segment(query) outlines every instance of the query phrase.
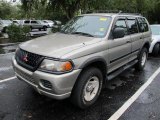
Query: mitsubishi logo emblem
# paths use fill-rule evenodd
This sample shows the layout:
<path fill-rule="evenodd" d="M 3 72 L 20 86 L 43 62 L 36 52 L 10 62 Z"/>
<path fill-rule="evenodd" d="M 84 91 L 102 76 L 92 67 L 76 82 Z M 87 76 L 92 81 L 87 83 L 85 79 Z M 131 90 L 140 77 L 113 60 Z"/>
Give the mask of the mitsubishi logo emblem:
<path fill-rule="evenodd" d="M 28 62 L 28 54 L 26 54 L 22 59 L 23 61 Z"/>

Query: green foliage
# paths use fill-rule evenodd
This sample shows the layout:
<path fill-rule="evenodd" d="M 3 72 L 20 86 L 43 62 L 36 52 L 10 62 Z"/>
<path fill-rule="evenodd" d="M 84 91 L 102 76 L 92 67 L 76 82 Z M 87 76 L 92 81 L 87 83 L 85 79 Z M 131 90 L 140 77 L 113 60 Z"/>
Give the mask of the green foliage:
<path fill-rule="evenodd" d="M 21 0 L 21 4 L 17 5 L 13 5 L 8 2 L 5 2 L 0 0 L 0 18 L 5 19 L 12 19 L 10 18 L 19 19 L 34 19 L 32 18 L 38 19 L 42 19 L 59 20 L 63 22 L 64 23 L 82 11 L 82 13 L 84 13 L 89 10 L 120 10 L 124 12 L 135 13 L 140 13 L 149 19 L 151 23 L 157 22 L 155 23 L 160 23 L 160 18 L 159 14 L 160 10 L 160 0 Z"/>
<path fill-rule="evenodd" d="M 15 17 L 15 16 L 17 13 L 17 8 L 13 6 L 9 3 L 4 1 L 0 1 L 0 18 L 3 19 L 10 19 L 14 17 Z"/>
<path fill-rule="evenodd" d="M 23 27 L 12 24 L 13 25 L 11 25 L 7 28 L 7 32 L 9 36 L 10 41 L 13 42 L 22 42 L 28 40 L 29 38 L 28 33 L 29 35 L 30 27 L 26 26 Z"/>

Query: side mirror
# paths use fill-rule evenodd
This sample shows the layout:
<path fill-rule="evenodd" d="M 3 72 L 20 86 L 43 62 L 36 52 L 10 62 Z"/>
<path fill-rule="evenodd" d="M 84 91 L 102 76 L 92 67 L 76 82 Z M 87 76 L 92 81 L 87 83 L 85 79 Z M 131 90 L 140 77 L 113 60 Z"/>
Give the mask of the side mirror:
<path fill-rule="evenodd" d="M 125 32 L 124 28 L 115 28 L 113 31 L 113 37 L 114 39 L 119 38 L 123 38 L 125 36 Z"/>

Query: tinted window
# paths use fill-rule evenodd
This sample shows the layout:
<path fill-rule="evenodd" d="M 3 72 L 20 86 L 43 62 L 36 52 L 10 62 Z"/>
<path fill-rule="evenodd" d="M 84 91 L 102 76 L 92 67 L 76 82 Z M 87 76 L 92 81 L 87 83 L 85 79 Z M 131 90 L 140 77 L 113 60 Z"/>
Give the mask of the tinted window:
<path fill-rule="evenodd" d="M 115 25 L 115 28 L 123 28 L 125 31 L 125 33 L 127 36 L 128 32 L 126 23 L 124 19 L 120 19 L 118 20 L 117 21 Z"/>
<path fill-rule="evenodd" d="M 36 21 L 31 21 L 31 23 L 35 24 L 39 23 Z"/>
<path fill-rule="evenodd" d="M 140 32 L 145 32 L 149 31 L 149 28 L 147 22 L 144 18 L 138 18 L 138 20 Z"/>
<path fill-rule="evenodd" d="M 26 21 L 23 23 L 29 24 L 30 22 L 31 21 Z"/>
<path fill-rule="evenodd" d="M 83 33 L 82 35 L 88 34 L 93 36 L 96 37 L 103 37 L 105 36 L 107 32 L 111 21 L 111 17 L 103 16 L 98 16 L 86 15 L 84 16 L 79 16 L 74 18 L 65 25 L 61 30 L 62 33 L 68 34 Z"/>
<path fill-rule="evenodd" d="M 129 33 L 132 34 L 138 33 L 138 28 L 137 23 L 135 19 L 128 19 L 127 21 L 128 25 Z"/>

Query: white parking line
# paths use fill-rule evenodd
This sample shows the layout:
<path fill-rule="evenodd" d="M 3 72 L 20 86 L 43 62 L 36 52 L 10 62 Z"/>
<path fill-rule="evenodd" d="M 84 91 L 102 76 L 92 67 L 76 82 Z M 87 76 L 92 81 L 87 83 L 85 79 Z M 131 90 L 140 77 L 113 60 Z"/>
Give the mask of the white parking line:
<path fill-rule="evenodd" d="M 0 83 L 3 83 L 14 79 L 18 77 L 15 76 L 13 77 L 11 77 L 6 79 L 0 80 Z"/>
<path fill-rule="evenodd" d="M 123 106 L 120 106 L 122 107 L 118 109 L 108 120 L 115 120 L 119 119 L 128 108 L 132 105 L 135 100 L 136 102 L 136 100 L 141 94 L 153 81 L 160 72 L 160 68 L 158 68 L 155 73 L 151 76 L 145 84 L 141 87 L 139 89 L 128 101 L 123 104 Z"/>

